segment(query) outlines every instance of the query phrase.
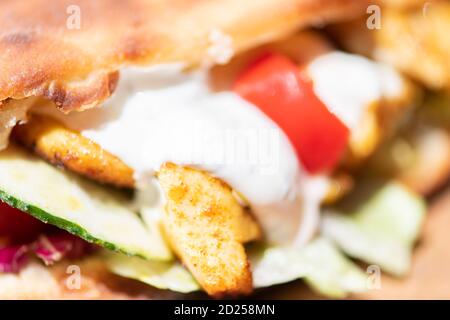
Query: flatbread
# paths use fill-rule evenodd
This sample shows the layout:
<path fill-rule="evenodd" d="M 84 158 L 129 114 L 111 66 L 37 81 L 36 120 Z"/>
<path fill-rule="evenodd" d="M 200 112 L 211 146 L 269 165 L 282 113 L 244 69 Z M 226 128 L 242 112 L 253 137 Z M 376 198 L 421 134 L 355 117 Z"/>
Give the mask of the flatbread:
<path fill-rule="evenodd" d="M 95 106 L 111 95 L 118 80 L 117 70 L 124 65 L 146 65 L 173 62 L 183 62 L 187 67 L 217 62 L 226 62 L 229 55 L 289 33 L 301 27 L 337 20 L 364 12 L 368 1 L 364 0 L 256 0 L 252 1 L 232 0 L 132 0 L 124 1 L 102 0 L 32 0 L 26 1 L 6 0 L 0 2 L 0 103 L 8 98 L 19 99 L 31 96 L 42 96 L 54 101 L 63 111 L 80 110 Z"/>
<path fill-rule="evenodd" d="M 59 262 L 53 266 L 49 267 L 44 266 L 41 262 L 33 261 L 29 264 L 17 274 L 0 274 L 0 299 L 37 299 L 41 300 L 46 299 L 79 299 L 83 300 L 102 299 L 170 299 L 181 298 L 183 295 L 168 291 L 159 290 L 142 283 L 117 276 L 110 273 L 99 257 L 91 256 L 80 260 Z"/>

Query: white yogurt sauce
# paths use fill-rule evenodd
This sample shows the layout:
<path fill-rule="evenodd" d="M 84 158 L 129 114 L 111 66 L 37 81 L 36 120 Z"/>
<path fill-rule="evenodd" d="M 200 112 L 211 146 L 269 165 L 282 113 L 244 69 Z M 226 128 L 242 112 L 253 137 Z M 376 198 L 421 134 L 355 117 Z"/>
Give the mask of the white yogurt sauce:
<path fill-rule="evenodd" d="M 102 107 L 68 115 L 50 112 L 71 128 L 80 131 L 82 135 L 94 141 L 119 158 L 135 170 L 137 185 L 150 185 L 150 180 L 163 163 L 169 161 L 182 165 L 188 165 L 201 168 L 224 180 L 245 197 L 262 226 L 268 241 L 276 243 L 296 242 L 304 244 L 314 233 L 318 224 L 320 203 L 326 193 L 328 180 L 323 177 L 310 177 L 304 172 L 288 139 L 275 123 L 261 112 L 258 108 L 232 92 L 212 92 L 208 85 L 207 72 L 201 72 L 188 74 L 181 72 L 182 65 L 158 65 L 149 69 L 131 68 L 123 70 L 117 91 Z M 330 53 L 315 59 L 309 66 L 308 70 L 313 80 L 316 93 L 345 124 L 352 128 L 371 102 L 380 98 L 385 92 L 381 83 L 387 79 L 396 85 L 395 77 L 389 77 L 374 64 L 363 58 L 341 53 Z"/>
<path fill-rule="evenodd" d="M 349 128 L 353 130 L 358 126 L 367 108 L 372 102 L 377 101 L 383 98 L 394 98 L 400 96 L 404 89 L 404 83 L 400 75 L 393 69 L 385 65 L 373 62 L 368 59 L 361 56 L 335 51 L 321 55 L 310 62 L 307 68 L 308 75 L 312 78 L 315 93 L 328 108 L 333 113 Z"/>

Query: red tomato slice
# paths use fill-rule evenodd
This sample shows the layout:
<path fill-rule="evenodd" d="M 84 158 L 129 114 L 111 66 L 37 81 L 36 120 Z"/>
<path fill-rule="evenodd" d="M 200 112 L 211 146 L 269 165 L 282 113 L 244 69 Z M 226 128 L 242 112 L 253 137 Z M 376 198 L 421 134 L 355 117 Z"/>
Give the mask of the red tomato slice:
<path fill-rule="evenodd" d="M 47 228 L 47 225 L 23 212 L 11 207 L 5 203 L 0 201 L 0 237 L 6 237 L 15 241 L 30 241 L 34 240 L 37 236 Z"/>
<path fill-rule="evenodd" d="M 314 94 L 312 81 L 293 62 L 283 55 L 271 53 L 263 57 L 247 68 L 238 78 L 233 89 L 244 98 L 257 106 L 275 122 L 285 133 L 294 147 L 301 162 L 310 173 L 317 173 L 331 170 L 337 165 L 345 150 L 349 136 L 349 129 L 333 114 L 327 108 Z"/>

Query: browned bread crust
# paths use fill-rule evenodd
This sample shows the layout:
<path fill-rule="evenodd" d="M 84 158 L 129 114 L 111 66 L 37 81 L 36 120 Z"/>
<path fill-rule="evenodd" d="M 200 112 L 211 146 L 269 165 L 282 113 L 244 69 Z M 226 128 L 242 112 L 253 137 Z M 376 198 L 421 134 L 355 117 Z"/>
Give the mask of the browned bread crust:
<path fill-rule="evenodd" d="M 47 267 L 37 261 L 33 261 L 17 274 L 0 274 L 0 299 L 157 299 L 180 298 L 181 295 L 168 291 L 159 290 L 133 280 L 122 278 L 114 275 L 108 271 L 101 259 L 95 256 L 91 256 L 81 260 L 60 262 L 53 266 Z"/>
<path fill-rule="evenodd" d="M 221 44 L 211 38 L 211 33 L 215 31 L 232 39 L 232 50 L 237 52 L 292 32 L 300 27 L 339 19 L 363 11 L 367 2 L 363 0 L 263 0 L 253 1 L 231 0 L 133 0 L 123 1 L 101 0 L 34 0 L 24 1 L 6 0 L 0 2 L 0 103 L 8 98 L 21 99 L 30 96 L 42 96 L 53 101 L 65 111 L 85 109 L 96 105 L 111 95 L 117 83 L 119 68 L 125 65 L 145 65 L 168 62 L 184 62 L 187 67 L 205 63 L 213 58 L 209 52 L 212 46 Z M 75 14 L 79 8 L 79 30 Z"/>

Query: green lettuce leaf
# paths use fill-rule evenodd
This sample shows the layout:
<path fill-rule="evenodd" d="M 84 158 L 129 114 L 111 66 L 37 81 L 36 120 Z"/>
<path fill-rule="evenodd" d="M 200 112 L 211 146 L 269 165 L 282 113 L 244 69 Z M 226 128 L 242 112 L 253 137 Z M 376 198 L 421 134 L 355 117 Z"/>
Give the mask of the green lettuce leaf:
<path fill-rule="evenodd" d="M 256 288 L 266 287 L 291 281 L 297 279 L 302 278 L 316 291 L 328 297 L 339 298 L 345 297 L 349 293 L 367 291 L 367 275 L 360 270 L 357 266 L 348 259 L 329 241 L 323 238 L 318 238 L 301 248 L 287 247 L 277 247 L 259 248 L 250 253 L 250 258 L 252 263 L 254 282 Z"/>
<path fill-rule="evenodd" d="M 145 260 L 138 257 L 134 257 L 116 253 L 111 251 L 104 252 L 105 261 L 110 271 L 120 276 L 137 280 L 157 288 L 170 290 L 183 293 L 187 293 L 199 290 L 200 287 L 190 273 L 180 264 L 176 262 L 166 262 Z"/>
<path fill-rule="evenodd" d="M 412 249 L 420 230 L 424 218 L 426 207 L 421 197 L 413 193 L 398 183 L 389 183 L 374 192 L 370 197 L 354 208 L 347 209 L 346 214 L 331 212 L 325 214 L 322 221 L 322 231 L 323 235 L 334 242 L 348 255 L 368 263 L 377 265 L 383 270 L 394 275 L 403 276 L 410 270 Z"/>

